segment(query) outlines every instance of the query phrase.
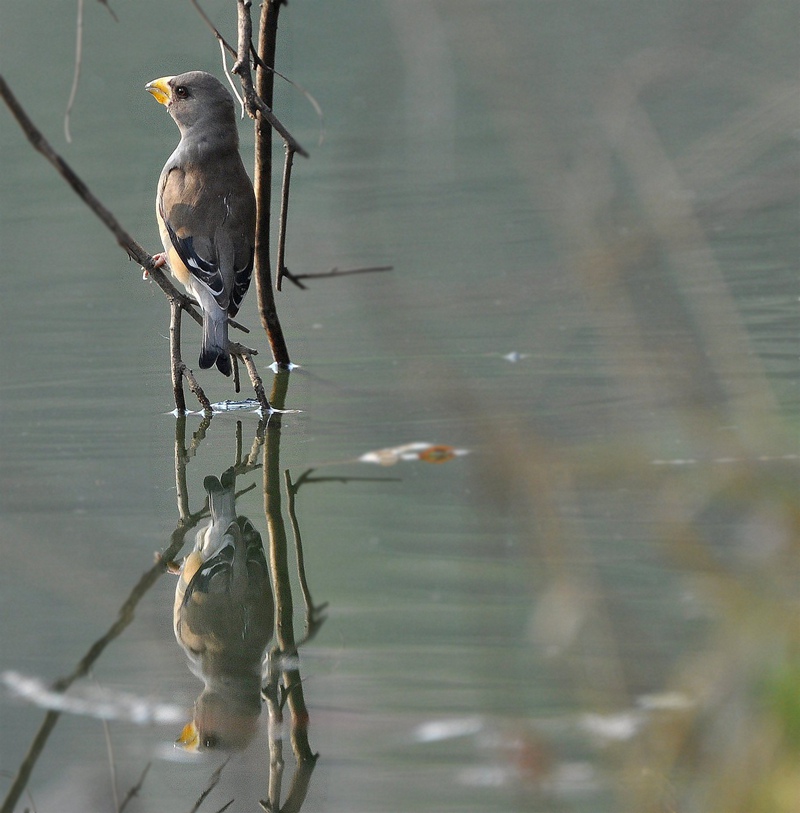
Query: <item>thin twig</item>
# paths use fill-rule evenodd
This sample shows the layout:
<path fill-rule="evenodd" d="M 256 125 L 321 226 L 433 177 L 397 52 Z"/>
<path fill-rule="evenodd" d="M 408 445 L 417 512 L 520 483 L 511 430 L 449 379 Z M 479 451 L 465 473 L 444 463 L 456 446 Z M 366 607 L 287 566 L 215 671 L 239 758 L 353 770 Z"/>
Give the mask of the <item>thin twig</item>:
<path fill-rule="evenodd" d="M 170 300 L 170 324 L 169 333 L 170 341 L 171 377 L 173 392 L 173 397 L 178 415 L 184 415 L 186 411 L 186 405 L 182 382 L 184 365 L 181 358 L 181 306 L 176 300 Z"/>
<path fill-rule="evenodd" d="M 226 56 L 224 42 L 220 39 L 219 41 L 223 71 L 233 93 L 240 105 L 241 109 L 241 116 L 243 119 L 246 111 L 245 107 L 245 103 L 238 91 L 230 73 L 227 67 Z"/>
<path fill-rule="evenodd" d="M 203 791 L 190 812 L 191 813 L 196 813 L 204 801 L 220 781 L 222 772 L 231 757 L 228 757 L 214 772 L 211 776 L 207 787 Z"/>
<path fill-rule="evenodd" d="M 85 675 L 111 642 L 121 635 L 134 618 L 135 610 L 139 602 L 166 570 L 168 561 L 173 561 L 184 543 L 186 533 L 199 522 L 200 515 L 192 515 L 186 523 L 181 523 L 172 534 L 169 547 L 160 554 L 156 563 L 142 575 L 119 610 L 118 615 L 105 634 L 93 643 L 70 674 L 55 681 L 52 685 L 52 691 L 64 692 L 77 680 Z M 45 717 L 16 773 L 14 780 L 0 808 L 0 813 L 13 813 L 23 791 L 27 786 L 32 771 L 43 751 L 51 733 L 60 719 L 61 711 L 49 710 Z"/>
<path fill-rule="evenodd" d="M 303 279 L 321 279 L 342 276 L 389 271 L 393 270 L 393 266 L 372 266 L 352 269 L 342 269 L 334 268 L 326 272 L 294 274 L 285 269 L 283 274 L 298 287 L 304 290 L 308 288 L 299 281 Z"/>
<path fill-rule="evenodd" d="M 229 352 L 239 355 L 246 354 L 253 356 L 258 355 L 258 351 L 254 349 L 237 342 L 229 340 Z"/>
<path fill-rule="evenodd" d="M 296 511 L 296 495 L 298 490 L 292 482 L 290 472 L 287 468 L 284 472 L 284 479 L 287 496 L 287 509 L 293 533 L 297 564 L 297 572 L 306 611 L 306 630 L 303 644 L 313 638 L 326 619 L 322 614 L 328 605 L 328 601 L 318 606 L 314 605 L 308 584 L 305 569 L 301 533 Z"/>
<path fill-rule="evenodd" d="M 234 94 L 240 103 L 242 111 L 242 117 L 244 117 L 246 110 L 245 102 L 239 94 L 235 87 L 227 67 L 226 56 L 226 51 L 232 56 L 237 57 L 237 52 L 225 39 L 221 33 L 208 16 L 197 0 L 191 0 L 193 5 L 203 20 L 211 30 L 217 39 L 221 52 L 222 64 L 223 70 Z"/>
<path fill-rule="evenodd" d="M 242 471 L 252 470 L 260 467 L 260 464 L 257 462 L 263 445 L 263 427 L 264 419 L 262 418 L 259 422 L 258 430 L 255 435 L 249 452 L 242 462 Z"/>
<path fill-rule="evenodd" d="M 191 0 L 192 4 L 200 15 L 203 20 L 212 31 L 219 41 L 223 43 L 225 48 L 234 56 L 236 56 L 236 51 L 224 38 L 208 16 L 197 0 Z"/>
<path fill-rule="evenodd" d="M 211 404 L 189 369 L 180 359 L 180 322 L 175 316 L 176 310 L 183 309 L 199 324 L 203 325 L 203 319 L 197 311 L 194 300 L 179 291 L 155 262 L 153 256 L 147 253 L 121 225 L 114 215 L 101 203 L 78 175 L 56 151 L 32 121 L 1 74 L 0 77 L 0 96 L 7 105 L 35 150 L 43 155 L 83 201 L 108 228 L 131 259 L 136 261 L 165 294 L 170 304 L 170 328 L 173 394 L 175 394 L 175 407 L 180 412 L 186 412 L 186 401 L 180 392 L 180 374 L 186 376 L 190 387 L 205 411 L 210 411 Z M 247 328 L 230 319 L 231 325 L 248 333 Z"/>
<path fill-rule="evenodd" d="M 237 58 L 231 72 L 239 76 L 244 94 L 247 111 L 251 118 L 256 119 L 259 115 L 264 118 L 281 137 L 290 148 L 304 157 L 309 157 L 308 152 L 302 147 L 277 118 L 264 100 L 257 93 L 253 83 L 250 64 L 250 54 L 252 35 L 252 22 L 250 14 L 251 0 L 237 0 L 238 18 L 238 39 Z"/>
<path fill-rule="evenodd" d="M 234 390 L 237 394 L 241 392 L 241 385 L 239 365 L 238 357 L 232 353 L 231 357 L 233 370 L 233 378 Z"/>
<path fill-rule="evenodd" d="M 241 464 L 243 448 L 243 434 L 242 430 L 243 428 L 241 420 L 237 420 L 236 423 L 235 439 L 236 443 L 234 469 Z"/>
<path fill-rule="evenodd" d="M 243 349 L 236 351 L 241 358 L 247 368 L 254 391 L 261 407 L 262 411 L 269 413 L 273 411 L 272 405 L 267 397 L 262 380 L 253 361 L 251 352 L 247 352 Z"/>
<path fill-rule="evenodd" d="M 181 362 L 181 373 L 187 380 L 190 389 L 200 403 L 205 413 L 210 414 L 213 412 L 211 404 L 193 373 L 184 362 Z"/>
<path fill-rule="evenodd" d="M 129 256 L 146 269 L 155 280 L 156 273 L 153 257 L 142 248 L 127 231 L 123 229 L 115 217 L 94 195 L 80 178 L 52 147 L 42 134 L 35 126 L 1 75 L 0 76 L 0 94 L 25 133 L 32 146 L 45 157 L 56 169 L 73 189 L 116 237 L 119 244 L 125 249 Z"/>
<path fill-rule="evenodd" d="M 261 58 L 251 40 L 249 45 L 250 55 L 255 65 L 268 71 L 282 79 L 301 93 L 311 105 L 320 121 L 320 137 L 318 143 L 322 144 L 324 136 L 324 115 L 321 106 L 314 96 L 303 86 L 265 63 Z M 191 0 L 192 4 L 219 42 L 221 47 L 234 57 L 238 57 L 237 51 L 224 37 L 208 16 L 197 0 Z"/>
<path fill-rule="evenodd" d="M 280 206 L 278 241 L 276 268 L 276 289 L 281 291 L 282 279 L 286 272 L 285 263 L 285 248 L 290 182 L 294 151 L 286 143 L 285 148 L 285 158 L 282 185 L 281 208 Z"/>
<path fill-rule="evenodd" d="M 143 785 L 146 776 L 150 768 L 152 763 L 148 762 L 142 772 L 136 784 L 130 788 L 120 805 L 119 809 L 119 813 L 123 813 L 123 812 L 129 801 L 138 795 Z"/>
<path fill-rule="evenodd" d="M 270 72 L 284 81 L 301 93 L 307 100 L 312 107 L 319 120 L 319 130 L 318 147 L 323 144 L 325 132 L 325 128 L 324 113 L 321 106 L 317 100 L 304 86 L 277 70 L 272 66 L 266 65 L 251 42 L 251 55 L 256 66 Z"/>
<path fill-rule="evenodd" d="M 77 93 L 82 62 L 83 18 L 84 0 L 78 0 L 76 23 L 76 42 L 73 80 L 64 117 L 64 132 L 67 143 L 71 143 L 70 118 L 71 112 Z"/>
<path fill-rule="evenodd" d="M 232 327 L 241 331 L 247 334 L 250 334 L 250 329 L 244 325 L 238 322 L 230 317 L 228 317 L 228 324 Z"/>
<path fill-rule="evenodd" d="M 309 154 L 295 138 L 289 132 L 266 104 L 261 99 L 255 92 L 251 101 L 261 115 L 278 133 L 287 145 L 295 152 L 299 154 L 303 157 L 308 158 Z M 252 118 L 256 117 L 251 112 Z"/>
<path fill-rule="evenodd" d="M 9 108 L 32 146 L 46 158 L 70 186 L 112 233 L 121 247 L 125 250 L 129 257 L 146 270 L 149 276 L 162 290 L 168 298 L 177 298 L 195 320 L 202 324 L 202 319 L 191 304 L 191 300 L 175 288 L 162 270 L 155 265 L 154 259 L 121 225 L 112 213 L 104 206 L 83 181 L 55 150 L 41 132 L 33 123 L 1 74 L 0 74 L 0 96 Z"/>
<path fill-rule="evenodd" d="M 99 3 L 105 7 L 114 20 L 116 22 L 120 22 L 115 12 L 110 6 L 106 0 L 98 0 Z"/>

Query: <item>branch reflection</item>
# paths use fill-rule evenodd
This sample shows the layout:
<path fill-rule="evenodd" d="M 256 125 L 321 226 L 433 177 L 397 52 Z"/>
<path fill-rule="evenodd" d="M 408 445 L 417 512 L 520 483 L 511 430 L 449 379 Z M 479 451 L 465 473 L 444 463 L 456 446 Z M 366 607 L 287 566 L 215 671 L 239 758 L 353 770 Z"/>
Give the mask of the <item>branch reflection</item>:
<path fill-rule="evenodd" d="M 325 604 L 315 606 L 305 574 L 300 528 L 294 504 L 301 481 L 293 485 L 288 472 L 280 467 L 281 413 L 275 413 L 259 422 L 246 455 L 241 421 L 237 423 L 235 462 L 218 477 L 209 473 L 203 481 L 210 517 L 196 533 L 194 548 L 180 564 L 169 562 L 169 570 L 178 574 L 173 607 L 173 633 L 187 657 L 190 670 L 204 683 L 189 721 L 175 743 L 185 751 L 237 751 L 255 747 L 262 705 L 267 705 L 268 752 L 264 753 L 264 766 L 268 768 L 267 799 L 259 803 L 264 810 L 302 809 L 317 757 L 309 742 L 309 713 L 305 701 L 298 654 L 300 647 L 314 636 L 324 622 Z M 187 468 L 196 459 L 210 424 L 203 421 L 187 445 L 185 420 L 179 417 L 176 427 L 175 462 L 177 505 L 180 522 L 191 516 Z M 263 540 L 253 520 L 237 512 L 237 499 L 257 486 L 255 481 L 237 493 L 237 483 L 258 469 L 262 470 L 263 503 L 266 532 Z M 295 767 L 285 799 L 281 800 L 286 765 L 283 754 L 284 709 L 288 709 L 288 726 Z M 294 631 L 294 600 L 291 586 L 295 580 L 301 587 L 305 624 L 299 640 Z M 277 375 L 270 400 L 278 406 L 283 402 L 288 376 Z"/>

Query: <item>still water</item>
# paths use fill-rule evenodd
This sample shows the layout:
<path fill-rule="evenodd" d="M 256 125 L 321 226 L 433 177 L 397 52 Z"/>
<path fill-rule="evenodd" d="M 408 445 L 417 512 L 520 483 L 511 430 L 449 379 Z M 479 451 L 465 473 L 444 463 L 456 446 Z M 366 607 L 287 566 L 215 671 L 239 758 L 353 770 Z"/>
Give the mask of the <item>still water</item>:
<path fill-rule="evenodd" d="M 0 612 L 0 795 L 7 811 L 151 811 L 272 809 L 358 813 L 486 811 L 792 811 L 800 797 L 797 609 L 800 544 L 798 410 L 797 10 L 793 3 L 418 1 L 333 3 L 307 0 L 281 11 L 278 67 L 319 100 L 323 123 L 300 92 L 279 82 L 274 110 L 312 155 L 295 163 L 286 261 L 295 274 L 390 264 L 394 271 L 311 281 L 306 292 L 287 284 L 277 301 L 296 371 L 274 377 L 251 292 L 241 313 L 268 389 L 292 412 L 263 419 L 250 411 L 178 420 L 171 414 L 166 303 L 1 110 L 2 355 L 0 363 Z M 217 44 L 190 3 L 112 3 L 117 23 L 101 3 L 83 8 L 83 61 L 68 145 L 62 133 L 75 50 L 75 7 L 6 0 L 0 10 L 0 70 L 39 127 L 120 221 L 150 252 L 159 248 L 153 209 L 155 180 L 178 132 L 143 87 L 152 78 L 197 67 L 221 74 Z M 187 579 L 229 523 L 241 577 L 229 600 Z M 195 754 L 173 744 L 191 719 L 220 745 Z M 209 0 L 204 7 L 226 36 L 236 39 L 231 3 Z M 228 381 L 210 371 L 200 377 L 213 401 L 235 398 Z M 16 805 L 6 796 L 28 765 L 31 773 Z M 199 337 L 187 324 L 183 344 L 192 360 Z M 89 654 L 90 671 L 60 691 Z M 248 121 L 240 126 L 245 157 L 253 146 Z"/>

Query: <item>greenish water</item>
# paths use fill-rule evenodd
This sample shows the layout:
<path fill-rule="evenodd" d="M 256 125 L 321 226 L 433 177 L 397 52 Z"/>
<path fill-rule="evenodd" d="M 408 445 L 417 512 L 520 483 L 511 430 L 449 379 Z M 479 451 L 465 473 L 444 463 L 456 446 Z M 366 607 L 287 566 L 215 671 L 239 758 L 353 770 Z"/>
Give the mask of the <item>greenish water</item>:
<path fill-rule="evenodd" d="M 274 110 L 312 154 L 295 161 L 287 265 L 296 273 L 389 264 L 394 270 L 316 282 L 277 298 L 292 360 L 301 365 L 288 379 L 285 406 L 300 411 L 260 422 L 250 413 L 216 415 L 207 428 L 196 415 L 176 427 L 168 376 L 167 305 L 84 206 L 0 110 L 0 669 L 39 680 L 44 687 L 70 673 L 166 548 L 179 520 L 181 457 L 190 513 L 204 508 L 206 476 L 219 476 L 253 450 L 263 467 L 240 466 L 236 513 L 250 519 L 272 557 L 279 612 L 300 642 L 307 620 L 296 556 L 293 509 L 315 621 L 326 619 L 284 666 L 302 679 L 310 750 L 320 754 L 309 780 L 303 811 L 650 811 L 635 793 L 658 776 L 684 810 L 749 808 L 744 789 L 735 802 L 710 807 L 718 778 L 760 755 L 765 782 L 773 756 L 750 716 L 751 687 L 791 678 L 792 629 L 783 625 L 797 596 L 798 374 L 796 10 L 791 3 L 292 2 L 281 14 L 278 66 L 315 95 L 325 113 L 323 144 L 318 120 L 301 94 L 279 83 Z M 125 226 L 149 251 L 158 247 L 153 188 L 178 133 L 144 83 L 192 67 L 220 73 L 216 43 L 189 3 L 114 3 L 118 24 L 99 3 L 86 5 L 82 77 L 72 117 L 72 144 L 63 143 L 63 115 L 72 79 L 75 7 L 9 1 L 0 9 L 0 70 L 43 132 Z M 58 719 L 16 810 L 114 811 L 113 781 L 121 801 L 150 762 L 132 811 L 190 810 L 223 758 L 217 753 L 190 759 L 172 746 L 202 689 L 172 631 L 176 577 L 164 574 L 138 597 L 134 618 L 68 694 L 90 699 Z M 235 752 L 201 810 L 255 810 L 268 795 L 271 769 L 267 709 L 247 750 Z M 7 793 L 47 711 L 5 689 L 0 694 L 0 799 Z M 424 441 L 470 452 L 438 464 L 402 459 L 391 467 L 357 459 L 373 451 Z M 730 753 L 719 742 L 749 741 L 753 750 L 722 768 L 691 750 L 690 736 L 667 748 L 689 708 L 715 722 L 696 736 L 699 753 Z M 269 388 L 274 384 L 251 293 L 241 313 Z M 162 704 L 176 714 L 165 723 L 130 721 L 124 697 Z M 282 798 L 290 796 L 295 771 L 290 707 L 284 707 Z M 213 401 L 233 397 L 228 380 L 206 373 L 201 379 Z M 230 4 L 207 3 L 208 14 L 234 39 Z M 106 731 L 98 693 L 112 694 Z M 312 469 L 290 503 L 286 472 L 292 484 Z M 241 126 L 244 153 L 253 145 L 248 122 Z M 185 326 L 186 357 L 199 337 Z M 265 514 L 265 489 L 280 498 Z"/>

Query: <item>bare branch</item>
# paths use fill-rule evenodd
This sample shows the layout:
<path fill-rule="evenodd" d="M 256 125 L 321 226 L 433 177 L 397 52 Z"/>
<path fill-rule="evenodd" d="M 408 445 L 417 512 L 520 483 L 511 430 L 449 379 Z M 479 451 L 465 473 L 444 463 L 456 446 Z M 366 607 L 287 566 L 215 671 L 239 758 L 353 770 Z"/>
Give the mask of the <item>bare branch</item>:
<path fill-rule="evenodd" d="M 255 393 L 261 407 L 262 411 L 269 413 L 274 410 L 266 394 L 263 383 L 256 366 L 252 358 L 252 351 L 248 351 L 248 349 L 231 342 L 231 353 L 235 352 L 242 360 L 246 367 Z"/>
<path fill-rule="evenodd" d="M 250 58 L 260 67 L 278 76 L 301 92 L 308 100 L 319 118 L 323 120 L 322 109 L 316 99 L 303 87 L 263 61 L 253 45 L 253 24 L 250 16 L 251 0 L 237 0 L 238 20 L 238 49 L 233 47 L 222 35 L 197 0 L 190 0 L 204 22 L 211 30 L 219 42 L 221 48 L 237 58 L 231 72 L 238 75 L 245 93 L 246 108 L 249 116 L 254 119 L 260 112 L 288 144 L 304 158 L 308 158 L 308 154 L 281 123 L 256 92 L 250 70 Z"/>
<path fill-rule="evenodd" d="M 142 772 L 136 784 L 130 788 L 125 797 L 122 801 L 119 808 L 119 813 L 123 813 L 123 812 L 129 801 L 138 795 L 143 785 L 146 776 L 150 768 L 152 763 L 148 762 Z"/>
<path fill-rule="evenodd" d="M 302 85 L 274 68 L 264 63 L 254 46 L 251 39 L 249 43 L 250 56 L 256 66 L 268 71 L 282 79 L 297 90 L 308 100 L 320 122 L 320 134 L 319 142 L 321 146 L 324 136 L 324 114 L 321 106 L 315 97 Z M 221 48 L 232 56 L 238 57 L 237 50 L 224 37 L 197 0 L 191 0 L 193 6 L 217 39 Z"/>
<path fill-rule="evenodd" d="M 112 213 L 100 202 L 83 181 L 55 150 L 31 120 L 1 74 L 0 74 L 0 96 L 9 108 L 32 146 L 46 158 L 76 193 L 114 235 L 118 243 L 126 252 L 130 258 L 138 263 L 161 289 L 170 300 L 177 299 L 181 305 L 198 323 L 202 323 L 202 319 L 192 305 L 192 300 L 176 289 L 149 253 L 124 229 Z"/>
<path fill-rule="evenodd" d="M 184 362 L 181 362 L 181 373 L 187 380 L 190 389 L 202 406 L 205 413 L 209 414 L 213 412 L 211 404 L 198 382 L 192 371 L 186 366 Z"/>
<path fill-rule="evenodd" d="M 118 243 L 130 257 L 145 269 L 146 275 L 160 287 L 169 301 L 171 314 L 170 329 L 172 385 L 176 408 L 180 414 L 187 411 L 181 383 L 185 376 L 192 391 L 206 412 L 211 412 L 211 404 L 193 374 L 180 357 L 180 311 L 185 310 L 198 324 L 202 324 L 202 317 L 197 311 L 191 298 L 177 290 L 150 254 L 123 228 L 114 216 L 96 197 L 82 180 L 53 148 L 29 117 L 3 78 L 0 74 L 0 96 L 10 109 L 32 146 L 46 158 L 78 195 L 116 237 Z M 269 405 L 261 386 L 262 396 L 256 392 L 260 403 Z M 246 328 L 233 320 L 229 320 L 233 326 L 248 332 Z M 242 348 L 246 352 L 252 354 L 253 350 Z M 233 343 L 234 349 L 243 347 Z"/>
<path fill-rule="evenodd" d="M 202 805 L 204 801 L 213 790 L 219 782 L 221 778 L 222 772 L 228 763 L 230 756 L 214 771 L 209 780 L 209 785 L 203 790 L 191 811 L 191 813 L 195 813 Z"/>
<path fill-rule="evenodd" d="M 290 182 L 294 151 L 286 143 L 285 148 L 285 159 L 282 186 L 282 192 L 279 222 L 278 243 L 276 267 L 276 290 L 281 290 L 283 277 L 286 271 L 285 266 L 285 246 Z"/>
<path fill-rule="evenodd" d="M 282 79 L 305 96 L 311 105 L 320 120 L 320 145 L 322 142 L 324 131 L 324 116 L 321 106 L 316 99 L 305 87 L 278 71 L 272 66 L 266 65 L 259 55 L 251 40 L 249 45 L 251 57 L 255 65 L 268 71 Z M 231 45 L 227 41 L 208 16 L 197 0 L 191 0 L 192 4 L 218 40 L 222 48 L 236 58 L 237 50 Z"/>
<path fill-rule="evenodd" d="M 296 274 L 292 274 L 288 269 L 284 269 L 284 275 L 298 287 L 304 290 L 308 288 L 299 280 L 306 279 L 320 279 L 350 275 L 381 272 L 385 272 L 393 270 L 393 266 L 373 266 L 351 269 L 342 269 L 334 268 L 326 272 Z"/>
<path fill-rule="evenodd" d="M 238 35 L 237 44 L 236 61 L 233 67 L 233 72 L 239 74 L 245 88 L 254 91 L 250 69 L 250 51 L 252 40 L 252 20 L 250 14 L 252 4 L 251 0 L 237 0 L 237 31 Z"/>
<path fill-rule="evenodd" d="M 50 162 L 74 190 L 115 236 L 118 242 L 126 251 L 131 259 L 135 260 L 155 278 L 155 267 L 153 257 L 145 251 L 119 223 L 109 210 L 99 201 L 80 178 L 52 147 L 28 116 L 6 82 L 0 74 L 0 95 L 7 105 L 25 133 L 32 146 Z"/>
<path fill-rule="evenodd" d="M 219 39 L 223 72 L 235 97 L 239 103 L 242 111 L 241 115 L 243 119 L 247 108 L 246 107 L 245 103 L 238 91 L 231 75 L 227 68 L 226 53 L 223 41 Z"/>
<path fill-rule="evenodd" d="M 224 48 L 226 50 L 234 57 L 237 55 L 236 49 L 227 42 L 200 5 L 197 0 L 191 0 L 192 4 L 200 15 L 203 20 L 211 30 Z"/>
<path fill-rule="evenodd" d="M 287 346 L 275 305 L 275 294 L 271 276 L 270 239 L 271 213 L 272 153 L 272 128 L 262 116 L 255 119 L 254 189 L 257 202 L 257 214 L 254 265 L 254 274 L 260 320 L 267 335 L 274 360 L 280 367 L 288 368 L 291 363 Z M 267 0 L 262 4 L 259 22 L 258 51 L 262 64 L 274 65 L 277 33 L 277 24 L 280 6 L 271 0 Z M 274 74 L 265 68 L 259 67 L 256 71 L 256 92 L 268 104 L 272 104 L 273 98 Z"/>
<path fill-rule="evenodd" d="M 110 6 L 106 0 L 98 0 L 99 3 L 105 7 L 115 22 L 120 22 L 115 12 Z"/>
<path fill-rule="evenodd" d="M 260 97 L 254 94 L 253 101 L 262 117 L 265 118 L 292 150 L 303 157 L 308 158 L 309 154 L 289 132 L 280 121 L 260 98 Z M 233 72 L 236 72 L 234 68 Z"/>
<path fill-rule="evenodd" d="M 238 22 L 238 39 L 237 58 L 231 72 L 240 77 L 245 98 L 247 112 L 254 120 L 260 114 L 275 130 L 289 147 L 304 157 L 308 157 L 308 153 L 296 140 L 276 117 L 268 106 L 255 90 L 252 78 L 250 63 L 250 55 L 252 35 L 252 22 L 250 14 L 251 0 L 237 0 Z"/>
<path fill-rule="evenodd" d="M 170 300 L 170 327 L 169 332 L 170 342 L 171 376 L 173 396 L 178 415 L 186 414 L 186 403 L 182 383 L 183 373 L 180 346 L 181 348 L 181 306 L 176 300 Z"/>
<path fill-rule="evenodd" d="M 185 523 L 181 523 L 171 535 L 170 546 L 160 554 L 156 563 L 142 575 L 119 610 L 117 618 L 105 633 L 93 643 L 70 674 L 56 680 L 51 687 L 54 692 L 64 692 L 77 680 L 85 676 L 109 644 L 122 634 L 133 620 L 138 603 L 166 570 L 167 563 L 173 560 L 184 543 L 185 536 L 198 522 L 200 515 L 191 515 Z M 14 813 L 17 803 L 44 748 L 61 715 L 61 711 L 49 710 L 46 715 L 29 748 L 0 807 L 0 813 Z"/>

